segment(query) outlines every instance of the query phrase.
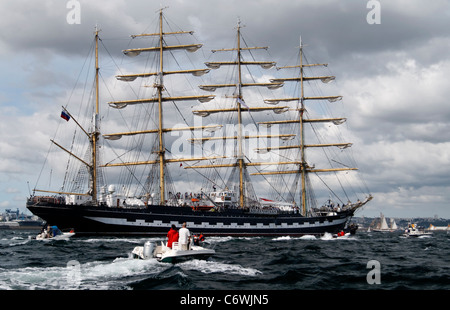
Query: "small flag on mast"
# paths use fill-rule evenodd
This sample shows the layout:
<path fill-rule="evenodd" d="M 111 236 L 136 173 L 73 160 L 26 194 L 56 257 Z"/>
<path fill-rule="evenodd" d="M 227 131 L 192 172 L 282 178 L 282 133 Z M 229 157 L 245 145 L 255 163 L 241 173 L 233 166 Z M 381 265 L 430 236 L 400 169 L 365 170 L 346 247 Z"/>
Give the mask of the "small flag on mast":
<path fill-rule="evenodd" d="M 61 118 L 66 119 L 64 120 L 69 121 L 70 119 L 70 117 L 68 113 L 67 113 L 63 110 L 61 113 Z"/>
<path fill-rule="evenodd" d="M 237 99 L 238 103 L 239 103 L 247 109 L 249 109 L 249 108 L 243 99 L 238 97 Z"/>

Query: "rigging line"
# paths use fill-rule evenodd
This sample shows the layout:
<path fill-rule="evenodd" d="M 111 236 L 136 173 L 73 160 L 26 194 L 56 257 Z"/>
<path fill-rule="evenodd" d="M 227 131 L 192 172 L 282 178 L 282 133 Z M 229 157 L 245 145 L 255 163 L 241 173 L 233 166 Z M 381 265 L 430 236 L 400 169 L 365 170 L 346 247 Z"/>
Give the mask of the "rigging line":
<path fill-rule="evenodd" d="M 86 65 L 88 61 L 88 59 L 92 59 L 88 56 L 92 53 L 95 41 L 96 40 L 93 40 L 87 54 L 85 58 L 85 60 L 80 71 L 78 75 L 74 86 L 67 100 L 65 107 L 66 108 L 69 104 L 74 93 Z M 38 183 L 40 179 L 49 155 L 53 145 L 51 142 L 46 156 L 43 164 L 41 168 L 40 172 L 36 181 L 35 188 L 36 188 Z M 58 133 L 61 122 L 59 122 L 53 138 L 54 141 L 56 138 L 57 133 Z M 86 87 L 86 82 L 85 85 L 82 98 L 84 98 L 85 89 Z M 73 140 L 75 138 L 75 134 L 74 136 Z M 68 165 L 70 160 L 69 158 Z M 73 141 L 72 144 L 73 146 Z"/>
<path fill-rule="evenodd" d="M 173 104 L 183 120 L 188 127 L 190 126 L 183 114 L 179 108 L 175 101 L 172 101 Z M 170 92 L 164 87 L 165 90 L 169 96 L 171 96 Z M 193 131 L 192 129 L 191 132 Z"/>
<path fill-rule="evenodd" d="M 370 194 L 371 192 L 366 183 L 362 173 L 358 173 L 357 176 L 358 181 L 362 184 L 362 186 L 358 183 L 358 189 L 363 193 Z M 356 196 L 358 196 L 358 194 L 354 191 Z"/>
<path fill-rule="evenodd" d="M 221 186 L 218 184 L 213 180 L 209 178 L 205 175 L 198 171 L 199 170 L 194 168 L 196 167 L 194 166 L 196 163 L 191 164 L 184 162 L 186 166 L 190 167 L 194 167 L 193 170 L 209 181 L 213 184 L 219 186 Z M 219 178 L 220 178 L 223 184 L 225 184 L 225 182 L 219 173 Z M 172 154 L 168 149 L 167 151 L 171 154 Z"/>
<path fill-rule="evenodd" d="M 170 24 L 169 25 L 169 21 L 165 15 L 164 18 L 168 27 L 170 28 L 168 29 L 172 31 L 176 30 L 170 25 L 172 24 L 176 27 L 174 28 L 178 28 L 178 31 L 182 31 L 182 28 L 179 26 L 174 22 L 170 20 Z M 180 69 L 182 68 L 178 62 L 177 58 L 173 56 L 173 51 L 170 50 L 169 53 L 170 52 L 173 58 L 177 64 Z M 187 59 L 193 67 L 195 67 L 194 63 L 192 61 L 191 57 L 186 57 Z M 189 34 L 194 37 L 197 42 L 201 41 L 197 39 L 198 38 L 194 35 L 194 31 Z M 177 40 L 176 38 L 178 44 L 182 44 L 181 40 L 176 36 Z M 203 59 L 207 58 L 206 57 L 206 55 L 204 53 L 204 49 L 201 49 L 203 53 Z M 194 88 L 190 83 L 189 79 L 186 79 L 192 88 Z M 187 52 L 185 51 L 184 52 L 187 56 Z"/>
<path fill-rule="evenodd" d="M 298 188 L 299 190 L 299 186 L 298 186 L 300 178 L 300 173 L 296 173 L 292 179 L 291 184 L 291 186 L 289 190 L 287 192 L 287 197 L 285 198 L 282 197 L 282 199 L 286 200 L 286 202 L 293 201 L 293 202 L 296 206 L 297 203 L 295 201 L 295 195 L 297 191 Z M 287 185 L 286 188 L 288 188 Z"/>
<path fill-rule="evenodd" d="M 253 82 L 256 83 L 256 81 L 253 74 L 251 72 L 249 68 L 249 66 L 245 66 Z M 249 116 L 250 116 L 254 124 L 258 129 L 259 127 L 252 114 L 249 110 Z M 251 50 L 249 50 L 250 55 L 254 62 L 256 60 Z M 244 37 L 241 35 L 242 40 L 243 40 L 246 47 L 249 47 Z M 258 92 L 261 98 L 263 97 L 262 93 L 260 89 L 257 89 Z M 272 95 L 274 92 L 272 89 L 271 91 Z"/>
<path fill-rule="evenodd" d="M 177 104 L 176 104 L 174 100 L 173 103 L 178 112 L 181 116 L 186 125 L 189 126 L 189 124 L 184 116 L 181 112 Z M 220 173 L 218 172 L 216 167 L 213 167 L 213 169 L 217 174 L 220 178 Z M 200 148 L 201 148 L 202 152 L 204 151 L 203 144 L 202 144 Z M 167 92 L 170 97 L 170 93 L 166 90 Z M 209 161 L 212 165 L 212 160 L 210 160 Z M 191 130 L 191 135 L 193 132 L 193 130 Z M 166 150 L 168 151 L 167 148 Z M 216 185 L 218 185 L 217 183 Z M 170 151 L 169 152 L 170 154 Z"/>
<path fill-rule="evenodd" d="M 172 27 L 170 26 L 173 25 L 178 28 L 178 31 L 182 31 L 184 29 L 179 26 L 166 15 L 168 14 L 163 14 L 163 20 L 164 20 L 167 27 L 169 27 L 169 30 L 171 30 L 174 28 Z"/>
<path fill-rule="evenodd" d="M 90 59 L 91 59 L 89 56 L 92 52 L 95 45 L 95 40 L 93 40 L 92 44 L 91 42 L 91 47 L 90 47 L 85 59 L 85 60 L 78 76 L 74 86 L 70 94 L 65 107 L 67 107 L 71 99 L 79 81 L 79 80 L 89 58 Z"/>
<path fill-rule="evenodd" d="M 211 171 L 215 172 L 217 176 L 221 179 L 222 183 L 225 184 L 225 182 L 218 170 L 217 167 L 213 166 L 211 170 Z M 202 144 L 200 147 L 200 149 L 202 150 L 202 154 L 205 151 Z M 213 159 L 209 159 L 210 164 L 213 165 Z M 221 162 L 223 162 L 224 159 L 217 159 Z M 210 155 L 218 155 L 220 154 L 213 153 Z M 196 145 L 193 146 L 196 147 Z M 218 185 L 220 184 L 215 184 Z M 196 170 L 195 168 L 194 170 Z"/>
<path fill-rule="evenodd" d="M 120 67 L 116 62 L 109 51 L 104 44 L 102 40 L 100 40 L 101 44 L 106 51 L 110 57 L 110 58 L 117 69 L 120 73 L 121 74 L 123 74 L 123 72 Z M 127 86 L 138 99 L 139 97 L 139 95 L 131 85 L 130 83 L 127 83 Z M 113 101 L 114 99 L 115 101 L 114 96 L 103 79 L 103 76 L 102 79 L 104 81 L 104 85 L 106 86 L 109 93 Z M 127 123 L 122 112 L 122 111 L 119 110 L 119 114 L 121 117 L 124 124 L 128 124 Z M 131 39 L 128 45 L 128 47 L 130 46 L 131 42 L 134 39 Z M 122 64 L 125 55 L 123 53 L 122 58 Z M 128 125 L 128 130 L 132 130 L 129 127 Z"/>
<path fill-rule="evenodd" d="M 69 172 L 69 168 L 72 156 L 69 156 L 69 159 L 67 161 L 66 170 L 64 176 L 62 187 L 63 190 L 65 187 L 66 182 L 68 178 Z M 72 152 L 75 141 L 77 130 L 77 126 L 74 131 L 73 137 L 72 140 L 71 147 L 70 151 Z"/>
<path fill-rule="evenodd" d="M 132 148 L 125 152 L 121 155 L 118 155 L 118 154 L 107 139 L 105 139 L 105 142 L 109 145 L 107 146 L 111 147 L 112 151 L 116 156 L 116 158 L 115 158 L 110 161 L 106 163 L 105 162 L 105 167 L 106 166 L 111 163 L 117 159 L 119 159 L 122 163 L 126 163 L 120 158 L 134 151 L 140 147 L 138 146 Z"/>
<path fill-rule="evenodd" d="M 38 175 L 38 177 L 35 184 L 33 191 L 33 196 L 34 194 L 34 192 L 38 184 L 43 171 L 46 163 L 48 159 L 50 152 L 51 148 L 52 150 L 53 143 L 50 143 L 44 162 Z"/>
<path fill-rule="evenodd" d="M 66 183 L 69 178 L 71 162 L 71 157 L 70 155 L 67 161 L 66 169 L 63 180 L 62 188 L 65 188 Z M 88 69 L 86 75 L 86 80 L 84 84 L 82 96 L 80 101 L 83 102 L 86 94 L 87 85 L 88 85 L 87 81 L 89 77 L 90 72 L 90 68 L 91 66 L 89 64 Z M 76 127 L 73 134 L 72 141 L 70 149 L 70 152 L 73 153 L 73 150 L 75 145 L 75 141 L 77 137 L 78 127 Z M 86 59 L 84 66 L 83 64 L 83 68 L 87 61 L 87 58 L 91 59 L 90 63 L 92 63 L 92 58 L 88 56 Z M 81 112 L 82 105 L 79 105 L 79 109 L 78 114 L 82 113 Z M 92 47 L 89 52 L 90 55 L 93 51 Z M 83 70 L 80 73 L 79 77 L 81 77 L 81 73 Z M 68 102 L 66 106 L 68 106 L 69 102 Z M 78 137 L 78 140 L 80 140 L 80 137 Z M 78 83 L 78 78 L 77 81 Z"/>
<path fill-rule="evenodd" d="M 181 71 L 182 67 L 179 63 L 176 57 L 174 56 L 173 51 L 169 51 L 173 59 Z M 185 77 L 185 81 L 189 84 L 190 88 L 193 90 L 195 89 L 192 84 L 189 78 Z M 190 57 L 187 57 L 187 58 L 190 62 L 193 67 L 195 67 Z M 187 55 L 187 52 L 184 53 Z"/>
<path fill-rule="evenodd" d="M 329 190 L 340 202 L 344 204 L 344 203 L 337 195 L 324 181 L 316 172 L 315 174 Z"/>
<path fill-rule="evenodd" d="M 261 175 L 263 178 L 269 185 L 279 196 L 280 197 L 282 197 L 281 193 L 271 184 L 265 175 Z M 259 169 L 255 166 L 254 165 L 255 171 L 256 169 L 259 174 L 263 169 Z M 250 159 L 246 156 L 245 156 L 248 161 L 249 162 L 251 163 Z M 283 182 L 286 187 L 288 186 L 286 182 L 284 182 Z M 284 181 L 284 179 L 282 180 Z"/>
<path fill-rule="evenodd" d="M 120 73 L 122 75 L 124 74 L 119 65 L 118 65 L 113 57 L 109 51 L 106 47 L 101 39 L 100 38 L 100 42 L 103 47 L 110 57 L 113 63 L 117 69 Z M 137 99 L 139 96 L 135 91 L 133 87 L 131 87 L 130 83 L 127 83 L 129 87 L 136 97 Z M 126 55 L 122 54 L 122 63 L 125 56 Z M 112 95 L 110 96 L 113 98 L 114 98 Z M 132 38 L 130 41 L 131 42 Z M 128 46 L 129 47 L 130 43 Z"/>
<path fill-rule="evenodd" d="M 348 195 L 345 189 L 342 184 L 337 172 L 333 172 L 336 177 L 342 190 L 347 198 L 348 199 L 349 199 Z M 324 147 L 322 150 L 322 151 L 331 167 L 333 167 L 332 163 L 330 162 L 332 161 L 329 156 Z M 320 143 L 320 136 L 316 130 L 315 126 L 311 123 L 310 124 L 312 129 L 319 141 Z"/>
<path fill-rule="evenodd" d="M 141 182 L 135 175 L 133 171 L 127 166 L 125 166 L 125 170 L 126 168 L 129 172 L 131 177 L 135 179 L 138 183 L 140 186 L 144 187 Z M 110 141 L 105 140 L 105 141 L 112 150 L 117 157 L 118 158 L 124 163 L 120 158 L 122 156 L 129 152 L 133 151 L 131 150 L 130 150 L 122 155 L 120 156 L 118 156 L 118 155 L 114 149 L 109 142 Z"/>

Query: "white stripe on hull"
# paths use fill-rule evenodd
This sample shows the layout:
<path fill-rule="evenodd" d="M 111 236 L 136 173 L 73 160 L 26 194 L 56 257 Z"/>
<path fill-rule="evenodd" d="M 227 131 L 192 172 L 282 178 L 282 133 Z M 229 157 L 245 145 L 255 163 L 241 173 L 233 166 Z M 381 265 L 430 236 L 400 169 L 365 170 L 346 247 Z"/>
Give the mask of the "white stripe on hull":
<path fill-rule="evenodd" d="M 229 225 L 219 222 L 216 224 L 211 224 L 208 222 L 202 222 L 201 224 L 197 224 L 187 221 L 187 226 L 192 229 L 199 229 L 197 230 L 206 229 L 240 229 L 244 230 L 251 229 L 281 229 L 304 228 L 315 228 L 320 227 L 333 226 L 345 223 L 346 217 L 341 219 L 336 219 L 331 222 L 325 221 L 321 223 L 317 221 L 313 223 L 306 221 L 303 223 L 295 223 L 290 224 L 286 223 L 281 223 L 277 225 L 274 223 L 269 223 L 268 225 L 261 223 L 257 223 L 256 225 L 252 225 L 249 223 L 237 224 L 239 223 L 230 223 Z M 128 226 L 141 227 L 170 228 L 172 224 L 179 226 L 183 223 L 176 221 L 172 221 L 169 223 L 164 223 L 158 219 L 151 222 L 147 222 L 143 220 L 138 220 L 131 222 L 124 218 L 93 217 L 86 217 L 88 219 L 109 225 Z"/>

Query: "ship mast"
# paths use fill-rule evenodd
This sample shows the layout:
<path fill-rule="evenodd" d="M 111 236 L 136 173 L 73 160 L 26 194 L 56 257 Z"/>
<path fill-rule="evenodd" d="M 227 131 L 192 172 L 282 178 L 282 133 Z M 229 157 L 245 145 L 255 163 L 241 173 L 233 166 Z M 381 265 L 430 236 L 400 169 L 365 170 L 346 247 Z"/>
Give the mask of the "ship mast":
<path fill-rule="evenodd" d="M 303 68 L 303 47 L 301 37 L 300 38 L 300 87 L 301 91 L 300 102 L 300 115 L 299 119 L 300 133 L 300 144 L 301 170 L 300 168 L 301 174 L 301 200 L 302 214 L 306 216 L 306 169 L 307 167 L 305 157 L 305 144 L 304 137 L 305 139 L 304 128 L 304 120 L 303 116 L 305 108 L 304 103 L 304 90 L 303 79 L 304 75 Z"/>
<path fill-rule="evenodd" d="M 239 173 L 239 204 L 242 208 L 244 205 L 244 175 L 243 177 L 244 171 L 244 158 L 242 142 L 242 116 L 241 103 L 243 99 L 242 94 L 242 85 L 241 56 L 241 47 L 240 43 L 241 39 L 240 28 L 241 28 L 240 21 L 238 21 L 237 32 L 237 47 L 238 59 L 237 57 L 238 65 L 238 95 L 237 93 L 238 98 L 237 102 L 238 116 L 238 149 L 239 155 L 238 153 Z"/>
<path fill-rule="evenodd" d="M 119 139 L 123 136 L 131 136 L 143 134 L 157 134 L 159 145 L 157 153 L 157 160 L 152 160 L 131 162 L 109 163 L 102 167 L 145 165 L 157 164 L 159 167 L 159 184 L 160 196 L 159 205 L 166 205 L 166 183 L 165 185 L 166 164 L 168 163 L 217 159 L 222 157 L 178 158 L 166 158 L 165 151 L 164 134 L 171 131 L 201 130 L 205 129 L 216 130 L 222 127 L 217 125 L 201 126 L 196 126 L 177 128 L 164 128 L 164 108 L 163 106 L 165 102 L 185 101 L 196 100 L 203 102 L 207 102 L 214 99 L 215 95 L 189 96 L 169 97 L 165 95 L 164 76 L 176 74 L 191 74 L 195 76 L 200 76 L 209 72 L 211 69 L 200 69 L 169 71 L 164 71 L 164 54 L 166 51 L 179 50 L 186 50 L 189 52 L 194 52 L 201 48 L 203 44 L 172 45 L 174 46 L 165 45 L 165 37 L 171 35 L 194 34 L 190 31 L 164 32 L 163 27 L 163 9 L 159 9 L 159 29 L 157 33 L 132 35 L 131 38 L 155 36 L 159 38 L 159 46 L 146 48 L 137 48 L 124 50 L 123 53 L 131 58 L 139 55 L 144 52 L 155 52 L 159 53 L 159 64 L 156 72 L 133 74 L 120 75 L 116 76 L 116 79 L 127 82 L 132 82 L 137 78 L 156 77 L 156 81 L 152 86 L 156 88 L 157 96 L 150 98 L 116 101 L 107 103 L 112 107 L 118 109 L 122 109 L 130 105 L 153 103 L 158 104 L 158 128 L 154 129 L 126 132 L 114 133 L 102 135 L 107 139 L 115 140 Z"/>
<path fill-rule="evenodd" d="M 253 162 L 249 163 L 244 160 L 245 156 L 244 152 L 243 143 L 243 139 L 260 138 L 293 138 L 295 134 L 281 135 L 243 135 L 243 121 L 242 117 L 243 111 L 253 112 L 270 111 L 277 113 L 282 113 L 288 110 L 287 106 L 279 107 L 248 107 L 245 103 L 242 89 L 245 87 L 266 87 L 270 89 L 276 89 L 283 86 L 283 82 L 255 83 L 244 83 L 242 76 L 242 67 L 249 65 L 258 65 L 265 69 L 269 69 L 275 66 L 276 62 L 264 61 L 243 61 L 242 51 L 258 49 L 268 49 L 268 47 L 241 47 L 241 40 L 242 36 L 241 31 L 242 26 L 240 21 L 238 21 L 237 30 L 237 47 L 233 48 L 214 50 L 212 52 L 237 52 L 237 60 L 230 62 L 221 61 L 217 62 L 206 62 L 206 66 L 212 69 L 218 69 L 222 66 L 237 66 L 237 83 L 205 85 L 199 85 L 200 89 L 207 91 L 214 91 L 218 88 L 237 88 L 234 96 L 231 96 L 236 99 L 236 108 L 218 109 L 194 110 L 193 114 L 205 117 L 213 113 L 230 112 L 237 112 L 237 136 L 195 138 L 190 140 L 193 142 L 201 141 L 201 142 L 220 139 L 225 140 L 233 139 L 237 140 L 237 159 L 234 163 L 228 164 L 202 165 L 195 165 L 188 167 L 184 169 L 231 167 L 237 167 L 239 170 L 239 206 L 244 208 L 245 204 L 246 181 L 245 183 L 245 171 L 248 166 L 255 166 L 279 164 L 291 164 L 294 162 L 283 162 L 279 163 L 269 162 Z"/>
<path fill-rule="evenodd" d="M 95 81 L 95 112 L 93 118 L 93 131 L 90 136 L 91 143 L 92 149 L 92 164 L 91 168 L 92 188 L 91 187 L 92 195 L 92 199 L 94 204 L 98 203 L 97 202 L 97 146 L 99 135 L 98 123 L 99 105 L 99 63 L 98 54 L 99 30 L 97 26 L 95 28 Z"/>
<path fill-rule="evenodd" d="M 300 145 L 285 146 L 257 149 L 257 151 L 269 151 L 273 150 L 300 149 L 300 162 L 298 170 L 278 171 L 255 173 L 251 175 L 295 174 L 300 173 L 301 178 L 300 199 L 302 213 L 305 217 L 307 214 L 307 174 L 312 172 L 316 173 L 323 172 L 332 172 L 352 170 L 357 170 L 357 168 L 334 168 L 316 169 L 309 166 L 306 160 L 306 149 L 316 147 L 334 147 L 345 148 L 350 147 L 352 143 L 309 144 L 305 143 L 305 123 L 312 123 L 331 122 L 337 125 L 341 124 L 347 120 L 344 118 L 332 118 L 310 119 L 306 118 L 304 113 L 306 110 L 305 101 L 314 100 L 326 100 L 334 102 L 342 99 L 342 96 L 332 96 L 306 97 L 304 83 L 306 81 L 320 80 L 324 83 L 328 83 L 336 78 L 333 76 L 319 76 L 309 77 L 305 76 L 304 68 L 318 66 L 327 66 L 327 64 L 304 64 L 303 48 L 304 46 L 300 36 L 299 59 L 300 65 L 278 67 L 278 69 L 300 68 L 300 73 L 298 77 L 290 78 L 284 78 L 272 79 L 271 82 L 300 82 L 300 92 L 299 97 L 292 98 L 270 99 L 265 102 L 275 104 L 281 101 L 285 102 L 296 101 L 300 103 L 299 111 L 299 116 L 297 120 L 288 120 L 261 122 L 259 124 L 271 125 L 276 124 L 287 124 L 298 123 L 300 128 L 299 137 L 300 135 Z"/>
<path fill-rule="evenodd" d="M 159 26 L 160 30 L 159 35 L 159 42 L 160 46 L 159 52 L 160 56 L 160 60 L 158 76 L 158 81 L 156 84 L 158 95 L 158 108 L 159 126 L 158 130 L 159 146 L 159 154 L 158 152 L 159 160 L 160 182 L 159 186 L 160 188 L 160 204 L 163 205 L 165 204 L 165 184 L 164 177 L 165 173 L 164 169 L 165 161 L 165 151 L 163 135 L 163 116 L 162 99 L 163 97 L 162 92 L 164 87 L 163 82 L 163 9 L 161 9 L 159 16 Z"/>

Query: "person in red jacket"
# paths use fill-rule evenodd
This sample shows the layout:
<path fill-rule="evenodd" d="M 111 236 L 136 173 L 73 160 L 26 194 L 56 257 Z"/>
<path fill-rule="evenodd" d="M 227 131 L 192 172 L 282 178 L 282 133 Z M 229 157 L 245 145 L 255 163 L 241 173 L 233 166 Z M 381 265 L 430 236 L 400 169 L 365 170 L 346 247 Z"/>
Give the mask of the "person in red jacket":
<path fill-rule="evenodd" d="M 174 242 L 178 242 L 179 235 L 175 225 L 173 223 L 167 235 L 168 240 L 167 245 L 167 247 L 172 248 L 172 243 Z"/>

